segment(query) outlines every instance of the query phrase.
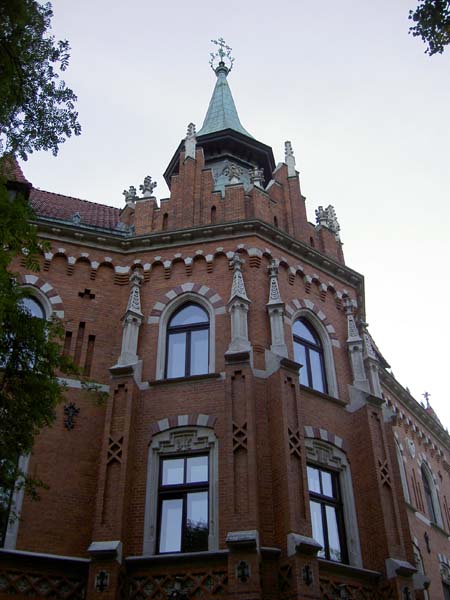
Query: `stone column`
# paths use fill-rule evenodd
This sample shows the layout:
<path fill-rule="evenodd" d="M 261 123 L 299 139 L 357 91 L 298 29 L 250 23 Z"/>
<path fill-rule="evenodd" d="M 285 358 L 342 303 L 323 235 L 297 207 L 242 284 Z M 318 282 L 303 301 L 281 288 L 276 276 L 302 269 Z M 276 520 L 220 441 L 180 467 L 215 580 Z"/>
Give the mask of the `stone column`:
<path fill-rule="evenodd" d="M 364 344 L 364 361 L 368 372 L 371 394 L 379 398 L 382 398 L 382 392 L 379 374 L 380 362 L 374 347 L 372 339 L 370 335 L 366 330 L 363 334 Z"/>
<path fill-rule="evenodd" d="M 285 343 L 284 328 L 284 304 L 281 298 L 278 282 L 278 261 L 273 259 L 268 269 L 270 281 L 269 286 L 269 299 L 267 306 L 270 321 L 271 331 L 271 351 L 276 354 L 286 357 L 288 356 L 287 348 Z"/>
<path fill-rule="evenodd" d="M 235 253 L 231 261 L 231 263 L 234 269 L 232 287 L 228 307 L 231 319 L 231 340 L 226 354 L 245 352 L 251 351 L 251 344 L 248 337 L 248 330 L 247 315 L 250 303 L 251 302 L 247 296 L 243 277 L 241 269 L 243 262 L 239 255 Z"/>

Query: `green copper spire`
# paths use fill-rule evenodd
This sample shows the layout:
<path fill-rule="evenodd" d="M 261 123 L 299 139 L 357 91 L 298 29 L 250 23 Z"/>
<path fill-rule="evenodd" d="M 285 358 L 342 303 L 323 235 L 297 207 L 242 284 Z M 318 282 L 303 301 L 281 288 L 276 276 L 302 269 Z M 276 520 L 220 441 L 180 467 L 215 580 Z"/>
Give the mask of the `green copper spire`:
<path fill-rule="evenodd" d="M 217 40 L 211 41 L 219 47 L 217 53 L 211 53 L 210 65 L 216 74 L 217 80 L 202 128 L 198 131 L 197 135 L 202 135 L 220 131 L 226 129 L 232 129 L 249 137 L 253 137 L 243 127 L 240 122 L 234 101 L 227 80 L 227 75 L 231 71 L 234 60 L 231 56 L 231 48 L 227 46 L 222 37 Z"/>

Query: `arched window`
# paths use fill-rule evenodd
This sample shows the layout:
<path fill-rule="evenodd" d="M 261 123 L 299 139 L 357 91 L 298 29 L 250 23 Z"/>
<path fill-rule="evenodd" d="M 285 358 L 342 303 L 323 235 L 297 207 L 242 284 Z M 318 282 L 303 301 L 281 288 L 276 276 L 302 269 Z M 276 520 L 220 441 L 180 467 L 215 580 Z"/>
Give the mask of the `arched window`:
<path fill-rule="evenodd" d="M 175 312 L 168 322 L 166 350 L 167 348 L 165 378 L 184 377 L 209 373 L 209 318 L 207 312 L 200 305 L 193 303 L 189 303 L 184 305 Z"/>
<path fill-rule="evenodd" d="M 328 393 L 328 389 L 325 372 L 323 347 L 320 339 L 316 332 L 306 319 L 301 317 L 295 321 L 293 328 L 294 352 L 294 360 L 302 365 L 300 372 L 300 383 L 306 386 L 321 392 Z"/>
<path fill-rule="evenodd" d="M 428 470 L 424 463 L 422 463 L 421 470 L 422 479 L 426 501 L 427 508 L 428 512 L 428 516 L 433 523 L 438 523 L 438 512 L 436 491 L 435 488 L 431 473 Z"/>

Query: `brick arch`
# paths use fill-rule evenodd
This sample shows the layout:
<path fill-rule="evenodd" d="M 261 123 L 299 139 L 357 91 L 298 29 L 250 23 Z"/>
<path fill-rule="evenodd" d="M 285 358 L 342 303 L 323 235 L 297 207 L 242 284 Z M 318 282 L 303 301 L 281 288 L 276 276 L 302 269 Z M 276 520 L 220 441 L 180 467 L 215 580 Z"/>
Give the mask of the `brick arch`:
<path fill-rule="evenodd" d="M 304 426 L 304 432 L 305 438 L 309 438 L 321 440 L 331 444 L 341 449 L 341 450 L 345 450 L 344 440 L 335 434 L 326 430 L 326 429 L 316 427 L 308 426 Z"/>
<path fill-rule="evenodd" d="M 323 311 L 312 300 L 308 299 L 298 300 L 300 299 L 292 299 L 286 306 L 286 313 L 287 317 L 292 324 L 292 316 L 300 309 L 306 309 L 312 311 L 323 324 L 331 340 L 332 345 L 336 347 L 340 347 L 340 343 L 336 335 L 335 329 Z"/>
<path fill-rule="evenodd" d="M 208 427 L 214 429 L 217 417 L 199 413 L 179 415 L 165 418 L 151 424 L 150 429 L 151 437 L 165 430 L 181 427 L 190 427 L 194 426 L 199 427 Z"/>
<path fill-rule="evenodd" d="M 52 285 L 39 277 L 35 275 L 21 275 L 19 278 L 20 284 L 33 287 L 39 290 L 48 300 L 55 316 L 61 319 L 64 319 L 64 308 L 61 298 Z"/>
<path fill-rule="evenodd" d="M 166 306 L 170 301 L 184 293 L 190 293 L 197 294 L 204 297 L 209 300 L 214 310 L 215 314 L 222 314 L 225 310 L 225 305 L 220 295 L 210 288 L 208 286 L 197 283 L 184 283 L 173 288 L 167 292 L 161 300 L 155 303 L 149 317 L 149 323 L 158 323 L 161 315 Z"/>

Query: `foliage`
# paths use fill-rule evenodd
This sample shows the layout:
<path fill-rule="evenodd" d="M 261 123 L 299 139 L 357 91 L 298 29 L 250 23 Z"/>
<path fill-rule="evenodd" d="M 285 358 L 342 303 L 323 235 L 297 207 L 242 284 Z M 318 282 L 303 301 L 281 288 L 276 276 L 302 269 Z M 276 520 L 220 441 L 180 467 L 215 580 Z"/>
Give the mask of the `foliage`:
<path fill-rule="evenodd" d="M 47 35 L 51 25 L 52 9 L 50 3 L 42 5 L 35 0 L 0 0 L 0 154 L 17 154 L 24 159 L 35 150 L 51 150 L 55 156 L 58 150 L 58 145 L 73 133 L 78 136 L 81 130 L 78 120 L 78 113 L 74 110 L 75 94 L 60 78 L 59 72 L 67 69 L 70 47 L 66 40 L 56 42 L 54 36 Z"/>
<path fill-rule="evenodd" d="M 34 271 L 38 270 L 38 254 L 42 249 L 36 230 L 30 223 L 33 213 L 27 202 L 19 195 L 8 190 L 4 182 L 0 180 L 0 246 L 3 250 L 0 254 L 0 522 L 4 525 L 8 507 L 7 501 L 13 488 L 23 486 L 34 496 L 39 483 L 21 472 L 18 466 L 18 457 L 30 453 L 35 435 L 45 426 L 51 424 L 55 416 L 55 407 L 62 400 L 63 390 L 56 375 L 57 371 L 66 373 L 75 371 L 71 361 L 62 354 L 60 345 L 61 327 L 59 323 L 33 317 L 24 307 L 20 300 L 28 293 L 26 289 L 20 288 L 16 279 L 8 270 L 14 257 L 20 253 L 23 257 L 27 268 Z"/>
<path fill-rule="evenodd" d="M 410 10 L 409 19 L 416 23 L 410 28 L 410 32 L 415 37 L 419 36 L 427 45 L 425 52 L 430 56 L 437 53 L 443 53 L 445 46 L 450 43 L 450 0 L 420 0 L 418 5 L 414 11 Z"/>

